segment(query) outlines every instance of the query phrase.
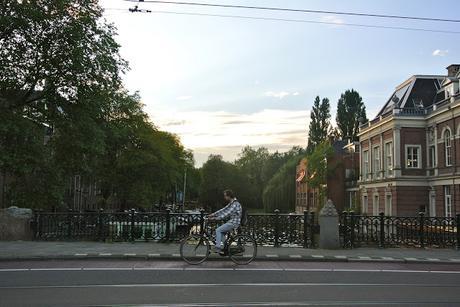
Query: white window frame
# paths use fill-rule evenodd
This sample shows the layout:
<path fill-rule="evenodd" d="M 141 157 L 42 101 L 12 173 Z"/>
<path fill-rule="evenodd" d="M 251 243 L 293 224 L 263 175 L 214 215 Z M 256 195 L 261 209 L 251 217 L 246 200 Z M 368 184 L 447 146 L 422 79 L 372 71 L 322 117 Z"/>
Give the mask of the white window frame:
<path fill-rule="evenodd" d="M 431 191 L 429 195 L 429 216 L 432 217 L 436 217 L 436 195 L 434 191 Z"/>
<path fill-rule="evenodd" d="M 374 174 L 374 178 L 380 178 L 381 170 L 381 157 L 380 146 L 378 145 L 376 146 L 374 146 L 372 150 L 373 151 L 372 154 L 373 161 L 372 162 L 372 168 L 373 166 L 372 173 Z"/>
<path fill-rule="evenodd" d="M 363 150 L 363 175 L 365 180 L 367 180 L 369 177 L 369 165 L 370 167 L 369 160 L 369 150 Z"/>
<path fill-rule="evenodd" d="M 444 185 L 444 204 L 445 216 L 448 217 L 452 217 L 452 190 L 450 185 L 446 185 L 445 187 Z"/>
<path fill-rule="evenodd" d="M 405 168 L 410 169 L 421 169 L 422 167 L 422 147 L 421 145 L 413 144 L 406 144 L 405 147 Z M 417 167 L 409 166 L 409 157 L 408 152 L 409 148 L 417 148 Z"/>
<path fill-rule="evenodd" d="M 393 142 L 391 141 L 389 141 L 384 144 L 384 147 L 385 163 L 384 167 L 386 172 L 388 176 L 393 176 L 393 167 L 394 163 L 393 152 L 394 151 Z"/>
<path fill-rule="evenodd" d="M 373 216 L 375 216 L 379 215 L 379 203 L 380 199 L 379 198 L 379 194 L 373 194 Z"/>
<path fill-rule="evenodd" d="M 437 166 L 436 159 L 436 145 L 433 145 L 429 146 L 429 160 L 430 162 L 429 167 L 431 168 L 435 168 Z"/>
<path fill-rule="evenodd" d="M 445 166 L 452 166 L 452 134 L 449 128 L 444 131 L 443 138 L 444 142 L 445 158 Z M 445 136 L 449 133 L 448 137 Z"/>
<path fill-rule="evenodd" d="M 363 214 L 367 214 L 368 212 L 368 195 L 366 194 L 365 193 L 362 197 L 362 203 L 361 208 L 362 206 L 361 210 Z"/>
<path fill-rule="evenodd" d="M 385 215 L 388 216 L 392 216 L 392 195 L 391 193 L 387 193 L 385 196 Z"/>

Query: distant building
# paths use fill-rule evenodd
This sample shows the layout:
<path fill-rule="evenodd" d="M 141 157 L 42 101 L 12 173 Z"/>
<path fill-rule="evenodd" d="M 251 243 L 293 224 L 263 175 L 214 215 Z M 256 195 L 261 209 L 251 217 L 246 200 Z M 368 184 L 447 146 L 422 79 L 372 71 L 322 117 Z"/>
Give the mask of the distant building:
<path fill-rule="evenodd" d="M 460 94 L 459 89 L 460 65 L 449 65 L 447 75 L 414 75 L 398 86 L 378 114 L 376 118 L 361 126 L 359 134 L 360 158 L 360 171 L 359 184 L 362 213 L 372 215 L 383 212 L 387 215 L 414 215 L 421 211 L 425 212 L 432 216 L 452 216 L 460 212 Z"/>
<path fill-rule="evenodd" d="M 326 185 L 327 187 L 327 198 L 332 200 L 337 209 L 340 211 L 350 208 L 356 207 L 357 194 L 359 189 L 357 183 L 359 168 L 359 151 L 356 149 L 360 146 L 356 143 L 348 143 L 345 141 L 337 141 L 332 144 L 334 150 L 334 154 L 327 162 L 328 166 L 333 170 L 333 174 L 328 176 Z M 325 202 L 325 199 L 321 199 L 320 193 L 318 188 L 313 188 L 309 187 L 307 178 L 314 175 L 308 169 L 308 159 L 302 159 L 297 167 L 296 178 L 296 212 L 301 214 L 304 210 L 317 212 L 319 207 L 321 206 L 321 202 Z"/>

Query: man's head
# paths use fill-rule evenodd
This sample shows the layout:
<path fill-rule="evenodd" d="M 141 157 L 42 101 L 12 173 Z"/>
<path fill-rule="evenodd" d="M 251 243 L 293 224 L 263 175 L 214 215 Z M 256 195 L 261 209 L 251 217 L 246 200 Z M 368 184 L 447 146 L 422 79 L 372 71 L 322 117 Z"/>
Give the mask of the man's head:
<path fill-rule="evenodd" d="M 233 199 L 235 198 L 234 194 L 232 190 L 227 189 L 227 190 L 224 191 L 224 199 L 228 202 L 229 202 Z"/>

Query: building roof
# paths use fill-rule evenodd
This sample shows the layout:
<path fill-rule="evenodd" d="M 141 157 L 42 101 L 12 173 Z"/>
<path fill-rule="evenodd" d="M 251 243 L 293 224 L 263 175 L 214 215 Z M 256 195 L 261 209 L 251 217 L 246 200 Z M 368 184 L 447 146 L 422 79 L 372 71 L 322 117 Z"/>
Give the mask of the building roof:
<path fill-rule="evenodd" d="M 439 75 L 414 75 L 396 87 L 395 90 L 377 115 L 379 117 L 391 112 L 395 109 L 410 109 L 415 110 L 419 109 L 422 110 L 429 107 L 441 99 L 441 95 L 438 95 L 444 80 L 448 77 Z"/>

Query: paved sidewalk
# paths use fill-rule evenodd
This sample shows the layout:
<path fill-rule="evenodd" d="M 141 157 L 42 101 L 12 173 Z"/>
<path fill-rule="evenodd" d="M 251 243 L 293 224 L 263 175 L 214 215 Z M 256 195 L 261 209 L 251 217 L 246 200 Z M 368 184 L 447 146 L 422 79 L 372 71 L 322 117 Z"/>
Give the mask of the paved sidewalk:
<path fill-rule="evenodd" d="M 0 241 L 0 260 L 35 259 L 88 259 L 92 258 L 105 259 L 135 258 L 152 259 L 179 259 L 179 244 L 153 243 L 140 242 L 132 243 L 70 242 L 16 241 Z M 376 248 L 364 248 L 331 250 L 311 249 L 284 247 L 279 248 L 269 247 L 258 247 L 258 260 L 288 260 L 323 261 L 396 262 L 437 262 L 460 263 L 460 250 L 450 249 L 391 248 L 382 249 Z M 217 255 L 210 257 L 220 259 Z"/>

